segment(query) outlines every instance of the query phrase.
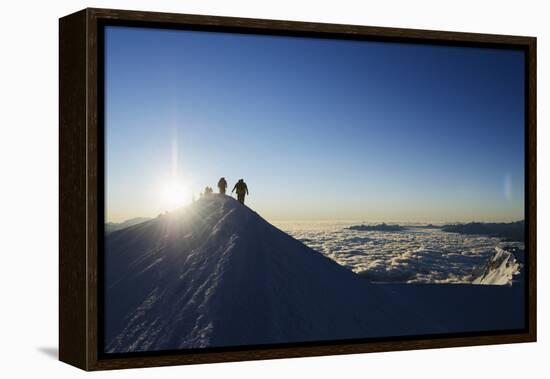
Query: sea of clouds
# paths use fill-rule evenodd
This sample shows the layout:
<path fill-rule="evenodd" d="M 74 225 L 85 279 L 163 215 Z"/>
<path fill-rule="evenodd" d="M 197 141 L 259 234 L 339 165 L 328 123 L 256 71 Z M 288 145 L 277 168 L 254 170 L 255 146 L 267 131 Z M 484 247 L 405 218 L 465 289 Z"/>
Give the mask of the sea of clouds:
<path fill-rule="evenodd" d="M 503 242 L 500 238 L 443 232 L 441 229 L 418 226 L 408 226 L 406 230 L 391 232 L 351 230 L 347 228 L 358 223 L 330 222 L 274 222 L 275 225 L 295 238 L 369 280 L 373 282 L 432 283 L 472 283 L 474 270 L 485 265 L 494 253 L 497 246 L 507 248 L 515 247 L 520 249 L 524 248 L 522 243 L 514 242 Z"/>

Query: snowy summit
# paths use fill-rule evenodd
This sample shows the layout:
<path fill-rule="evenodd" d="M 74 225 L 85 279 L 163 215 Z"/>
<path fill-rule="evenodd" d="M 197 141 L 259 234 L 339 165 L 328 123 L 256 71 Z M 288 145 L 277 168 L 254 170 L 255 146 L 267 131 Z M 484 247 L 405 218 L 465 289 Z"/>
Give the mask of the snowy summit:
<path fill-rule="evenodd" d="M 355 274 L 271 225 L 252 210 L 226 195 L 209 195 L 180 210 L 111 234 L 107 237 L 106 276 L 106 347 L 109 352 L 159 350 L 200 347 L 249 345 L 379 336 L 407 332 L 407 323 L 399 320 L 391 306 L 391 301 L 382 300 L 380 290 Z"/>
<path fill-rule="evenodd" d="M 491 286 L 418 286 L 373 284 L 268 223 L 254 211 L 227 195 L 211 194 L 185 207 L 152 220 L 111 233 L 106 236 L 105 275 L 105 348 L 107 352 L 127 352 L 288 343 L 441 333 L 463 330 L 466 325 L 476 327 L 508 326 L 494 322 L 494 314 L 509 306 L 505 300 L 498 304 L 485 301 L 488 297 L 494 299 L 506 299 L 509 294 Z M 474 301 L 461 313 L 456 312 L 457 302 Z M 518 319 L 514 314 L 502 321 L 515 323 Z M 492 287 L 472 292 L 473 287 Z"/>

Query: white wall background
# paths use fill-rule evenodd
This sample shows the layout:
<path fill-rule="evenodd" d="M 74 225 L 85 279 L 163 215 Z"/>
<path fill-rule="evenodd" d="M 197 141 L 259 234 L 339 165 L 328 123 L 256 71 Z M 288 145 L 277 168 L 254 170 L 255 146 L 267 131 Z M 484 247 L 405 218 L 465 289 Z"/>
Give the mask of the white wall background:
<path fill-rule="evenodd" d="M 550 372 L 548 361 L 549 346 L 548 303 L 549 268 L 548 264 L 550 208 L 546 195 L 549 190 L 550 137 L 547 126 L 549 97 L 550 29 L 544 1 L 494 1 L 464 0 L 447 2 L 420 0 L 353 1 L 349 0 L 328 1 L 270 0 L 266 1 L 222 0 L 126 0 L 84 1 L 76 0 L 36 1 L 3 1 L 0 40 L 0 119 L 0 376 L 5 378 L 28 377 L 77 377 L 84 373 L 55 360 L 57 337 L 58 155 L 58 74 L 58 18 L 87 6 L 307 21 L 538 36 L 538 187 L 539 343 L 525 344 L 298 359 L 132 370 L 90 374 L 95 376 L 123 378 L 186 377 L 254 377 L 281 378 L 302 375 L 318 378 L 354 376 L 387 377 L 401 376 L 431 378 L 496 377 L 504 378 L 539 377 Z"/>

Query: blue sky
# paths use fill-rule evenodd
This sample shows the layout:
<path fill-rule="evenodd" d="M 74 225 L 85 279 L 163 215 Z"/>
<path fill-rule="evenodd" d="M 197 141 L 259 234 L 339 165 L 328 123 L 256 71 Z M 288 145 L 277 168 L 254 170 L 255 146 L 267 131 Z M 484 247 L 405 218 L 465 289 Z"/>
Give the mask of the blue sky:
<path fill-rule="evenodd" d="M 220 175 L 227 177 L 230 187 L 242 176 L 251 190 L 246 203 L 269 220 L 354 220 L 377 221 L 507 221 L 523 219 L 524 205 L 524 57 L 521 51 L 352 41 L 113 27 L 106 27 L 106 88 L 106 220 L 119 221 L 138 216 L 154 216 L 169 207 L 162 195 L 167 183 L 181 183 L 187 200 L 207 185 L 214 187 Z"/>

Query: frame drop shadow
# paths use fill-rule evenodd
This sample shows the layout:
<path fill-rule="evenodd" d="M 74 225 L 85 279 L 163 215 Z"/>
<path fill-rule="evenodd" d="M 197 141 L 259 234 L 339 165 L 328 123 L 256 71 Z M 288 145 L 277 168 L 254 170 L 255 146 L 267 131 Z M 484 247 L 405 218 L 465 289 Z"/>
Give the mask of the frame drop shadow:
<path fill-rule="evenodd" d="M 58 349 L 59 348 L 50 346 L 48 347 L 38 347 L 37 350 L 38 351 L 47 356 L 50 358 L 57 360 L 58 358 Z"/>

